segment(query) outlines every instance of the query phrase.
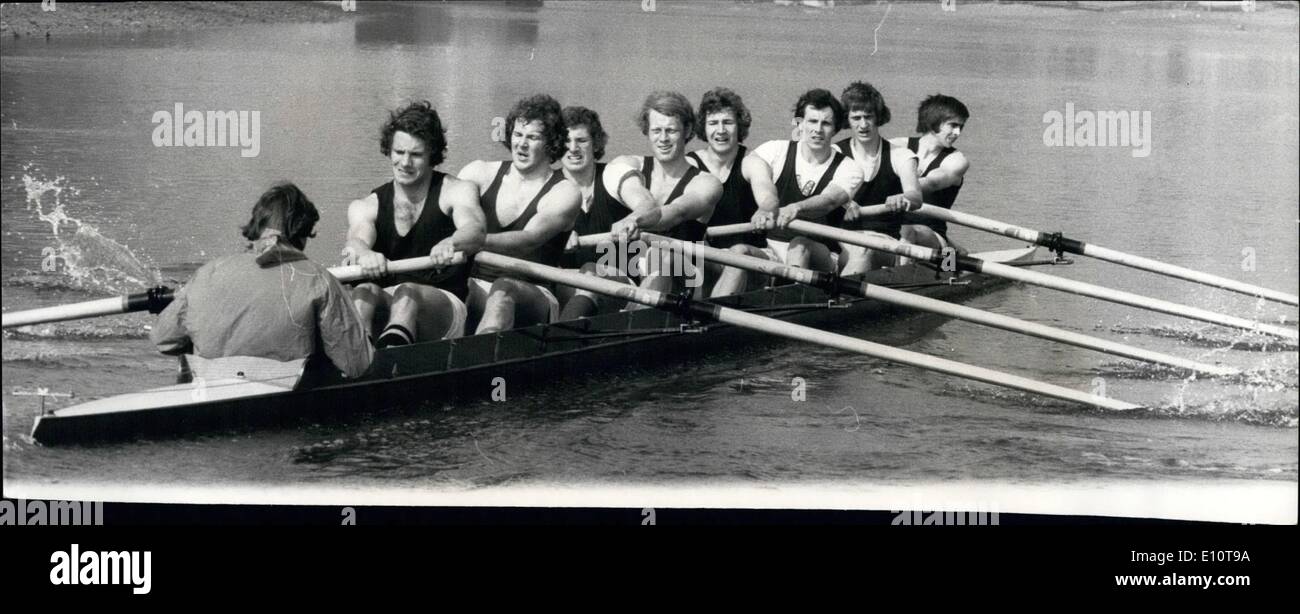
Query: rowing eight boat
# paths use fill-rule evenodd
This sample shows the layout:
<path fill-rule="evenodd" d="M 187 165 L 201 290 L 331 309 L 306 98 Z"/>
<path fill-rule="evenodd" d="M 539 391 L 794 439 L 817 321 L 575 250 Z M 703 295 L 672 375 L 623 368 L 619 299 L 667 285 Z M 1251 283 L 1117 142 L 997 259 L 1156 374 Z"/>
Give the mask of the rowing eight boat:
<path fill-rule="evenodd" d="M 255 366 L 241 372 L 207 373 L 197 366 L 198 376 L 188 383 L 106 398 L 57 410 L 37 418 L 31 436 L 44 444 L 89 442 L 287 423 L 435 399 L 489 397 L 499 377 L 509 381 L 512 391 L 555 380 L 555 373 L 577 373 L 599 365 L 625 364 L 692 355 L 691 348 L 716 347 L 755 338 L 754 332 L 718 323 L 703 324 L 683 315 L 654 310 L 636 310 L 487 334 L 380 349 L 368 375 L 348 381 L 326 368 L 308 366 L 297 373 L 267 373 Z M 710 301 L 715 303 L 784 320 L 829 327 L 862 322 L 896 309 L 873 299 L 834 296 L 812 286 L 784 284 Z M 964 298 L 1008 283 L 1002 279 L 973 272 L 945 273 L 920 263 L 869 272 L 863 281 L 945 300 Z M 1035 259 L 1036 247 L 978 254 L 981 259 L 1017 266 L 1046 263 Z"/>

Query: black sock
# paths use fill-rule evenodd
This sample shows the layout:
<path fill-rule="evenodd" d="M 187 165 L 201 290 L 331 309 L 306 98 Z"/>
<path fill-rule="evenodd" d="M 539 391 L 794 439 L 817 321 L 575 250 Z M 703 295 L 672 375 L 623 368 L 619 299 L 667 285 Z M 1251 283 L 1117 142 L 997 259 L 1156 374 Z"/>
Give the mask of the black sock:
<path fill-rule="evenodd" d="M 390 324 L 383 332 L 375 342 L 376 348 L 384 348 L 392 346 L 408 345 L 412 343 L 413 337 L 409 330 L 402 326 L 397 324 Z"/>

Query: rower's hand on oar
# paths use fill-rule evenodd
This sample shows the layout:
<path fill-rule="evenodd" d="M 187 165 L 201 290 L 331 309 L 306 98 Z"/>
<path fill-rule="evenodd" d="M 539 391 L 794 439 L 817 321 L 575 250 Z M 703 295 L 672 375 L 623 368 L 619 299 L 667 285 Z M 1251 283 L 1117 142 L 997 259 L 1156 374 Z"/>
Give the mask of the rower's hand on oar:
<path fill-rule="evenodd" d="M 430 258 L 431 262 L 435 267 L 440 268 L 446 267 L 451 265 L 456 252 L 454 242 L 452 237 L 447 237 L 434 246 L 430 252 Z"/>
<path fill-rule="evenodd" d="M 361 251 L 349 246 L 342 250 L 345 265 L 359 265 L 364 278 L 373 279 L 384 276 L 387 272 L 388 260 L 384 255 L 371 250 Z"/>
<path fill-rule="evenodd" d="M 776 228 L 786 228 L 790 223 L 798 218 L 798 214 L 800 210 L 799 203 L 788 205 L 779 209 L 775 222 Z"/>
<path fill-rule="evenodd" d="M 628 216 L 611 224 L 610 232 L 611 240 L 615 242 L 622 243 L 637 240 L 642 229 L 639 226 L 637 217 L 633 215 Z"/>
<path fill-rule="evenodd" d="M 775 227 L 776 220 L 773 212 L 760 209 L 751 217 L 751 223 L 753 224 L 755 231 L 763 231 L 771 229 Z"/>
<path fill-rule="evenodd" d="M 858 204 L 853 201 L 849 201 L 844 207 L 845 211 L 844 222 L 851 222 L 855 221 L 861 217 L 861 210 Z"/>
<path fill-rule="evenodd" d="M 913 211 L 919 209 L 922 203 L 918 202 L 914 203 L 900 193 L 887 197 L 884 204 L 891 211 L 898 212 Z"/>

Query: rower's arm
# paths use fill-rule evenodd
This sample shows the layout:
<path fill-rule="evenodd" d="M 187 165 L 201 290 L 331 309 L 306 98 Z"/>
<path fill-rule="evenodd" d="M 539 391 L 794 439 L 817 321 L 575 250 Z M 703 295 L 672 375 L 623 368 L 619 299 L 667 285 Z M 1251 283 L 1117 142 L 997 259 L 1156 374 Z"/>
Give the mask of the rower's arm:
<path fill-rule="evenodd" d="M 902 190 L 901 196 L 908 201 L 909 206 L 902 208 L 908 210 L 919 209 L 923 201 L 917 173 L 917 159 L 913 156 L 903 156 L 890 156 L 894 172 L 899 178 Z"/>
<path fill-rule="evenodd" d="M 662 212 L 653 196 L 645 186 L 645 181 L 640 172 L 640 159 L 634 156 L 620 156 L 606 165 L 602 178 L 605 183 L 606 192 L 632 211 L 628 217 L 635 216 L 637 227 L 648 227 L 658 223 Z"/>
<path fill-rule="evenodd" d="M 965 173 L 969 170 L 969 162 L 962 152 L 954 152 L 945 158 L 938 167 L 924 177 L 919 179 L 919 186 L 923 195 L 928 195 L 955 185 L 959 185 L 963 182 Z"/>
<path fill-rule="evenodd" d="M 485 228 L 485 217 L 479 201 L 479 189 L 476 183 L 446 176 L 440 198 L 444 213 L 449 213 L 457 230 L 449 238 L 455 251 L 460 251 L 469 256 L 483 249 L 486 235 Z"/>
<path fill-rule="evenodd" d="M 491 183 L 494 177 L 495 171 L 490 164 L 480 160 L 474 160 L 462 168 L 456 175 L 459 180 L 471 182 L 476 188 L 480 196 Z"/>
<path fill-rule="evenodd" d="M 150 331 L 150 340 L 158 349 L 161 353 L 171 355 L 181 355 L 193 352 L 193 343 L 188 330 L 181 321 L 187 310 L 188 284 L 175 292 L 172 302 L 159 314 Z M 196 280 L 204 270 L 202 267 L 195 275 Z"/>
<path fill-rule="evenodd" d="M 741 168 L 743 177 L 750 183 L 757 206 L 762 211 L 774 213 L 780 208 L 779 194 L 774 183 L 771 166 L 755 152 L 751 152 L 743 159 Z"/>
<path fill-rule="evenodd" d="M 850 198 L 848 194 L 838 186 L 832 183 L 825 188 L 821 194 L 815 195 L 787 206 L 797 208 L 799 218 L 814 218 L 819 217 L 848 202 Z"/>
<path fill-rule="evenodd" d="M 651 229 L 666 230 L 671 229 L 683 222 L 691 220 L 704 220 L 711 216 L 723 189 L 721 183 L 710 174 L 702 172 L 696 175 L 680 195 L 671 203 L 662 207 L 659 223 Z"/>
<path fill-rule="evenodd" d="M 821 193 L 804 199 L 795 203 L 790 207 L 797 207 L 798 217 L 819 217 L 849 202 L 852 194 L 856 192 L 863 182 L 863 174 L 860 166 L 847 160 L 836 167 L 830 182 Z"/>
<path fill-rule="evenodd" d="M 581 193 L 572 182 L 565 181 L 557 184 L 546 194 L 538 204 L 537 214 L 528 222 L 522 230 L 493 233 L 487 235 L 484 247 L 486 251 L 507 255 L 522 255 L 538 248 L 557 235 L 571 230 L 576 219 L 581 210 Z"/>
<path fill-rule="evenodd" d="M 376 223 L 378 208 L 378 200 L 376 195 L 371 194 L 364 198 L 352 201 L 347 210 L 348 224 L 348 231 L 343 253 L 345 265 L 356 264 L 361 257 L 372 252 L 374 244 L 377 238 Z"/>

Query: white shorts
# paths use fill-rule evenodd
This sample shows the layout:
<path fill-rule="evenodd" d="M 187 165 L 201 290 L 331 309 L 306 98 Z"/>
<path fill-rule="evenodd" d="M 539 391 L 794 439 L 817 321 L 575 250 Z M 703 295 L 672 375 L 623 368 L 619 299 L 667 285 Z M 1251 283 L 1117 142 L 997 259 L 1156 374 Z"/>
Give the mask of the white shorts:
<path fill-rule="evenodd" d="M 544 286 L 520 280 L 520 283 L 529 283 L 539 290 L 547 302 L 549 315 L 546 323 L 551 323 L 557 321 L 560 313 L 560 305 L 558 300 L 554 294 Z M 485 298 L 489 293 L 493 282 L 477 278 L 471 277 L 469 280 L 471 286 L 471 292 L 480 291 Z"/>
<path fill-rule="evenodd" d="M 767 245 L 763 250 L 772 260 L 782 263 L 786 263 L 786 259 L 789 247 L 789 242 L 778 241 L 768 238 Z M 835 270 L 839 270 L 839 264 L 842 259 L 841 254 L 831 253 L 830 256 L 832 264 Z"/>
<path fill-rule="evenodd" d="M 450 328 L 442 338 L 447 339 L 464 336 L 464 331 L 468 316 L 468 308 L 465 302 L 451 292 L 441 288 L 420 284 L 420 286 L 443 294 L 452 306 L 452 320 Z M 392 297 L 395 291 L 397 286 L 384 288 L 385 293 Z"/>
<path fill-rule="evenodd" d="M 443 293 L 452 306 L 453 315 L 452 319 L 452 323 L 449 330 L 444 338 L 455 338 L 464 336 L 465 332 L 465 327 L 468 315 L 468 308 L 465 302 L 451 292 L 441 288 L 434 288 Z"/>
<path fill-rule="evenodd" d="M 843 242 L 840 242 L 843 256 L 846 259 L 864 256 L 868 248 Z M 886 234 L 874 231 L 855 231 L 864 235 L 879 238 L 887 239 L 893 241 L 899 241 Z"/>
<path fill-rule="evenodd" d="M 763 250 L 774 260 L 778 262 L 784 263 L 788 252 L 789 243 L 768 238 L 767 241 L 767 247 Z"/>

